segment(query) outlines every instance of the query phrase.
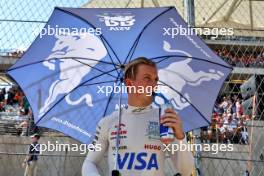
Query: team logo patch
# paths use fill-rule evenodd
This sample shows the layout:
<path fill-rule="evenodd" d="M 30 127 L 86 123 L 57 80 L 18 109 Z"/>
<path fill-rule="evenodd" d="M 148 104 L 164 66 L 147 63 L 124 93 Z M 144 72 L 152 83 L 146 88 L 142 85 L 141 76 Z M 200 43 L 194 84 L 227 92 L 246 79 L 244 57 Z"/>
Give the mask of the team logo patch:
<path fill-rule="evenodd" d="M 123 145 L 125 146 L 120 146 L 119 145 L 118 150 L 126 150 L 127 148 L 127 146 Z M 112 147 L 112 150 L 115 151 L 116 149 L 116 147 Z"/>
<path fill-rule="evenodd" d="M 157 155 L 156 153 L 149 153 L 143 152 L 137 153 L 131 152 L 133 153 L 118 154 L 118 163 L 119 169 L 136 170 L 158 170 L 159 168 L 158 164 Z"/>
<path fill-rule="evenodd" d="M 161 150 L 161 146 L 159 145 L 149 144 L 145 144 L 144 147 L 145 149 L 150 150 Z"/>
<path fill-rule="evenodd" d="M 159 123 L 155 121 L 149 121 L 149 123 L 147 127 L 146 133 L 146 137 L 147 135 L 149 139 L 158 140 L 160 140 L 160 132 Z"/>

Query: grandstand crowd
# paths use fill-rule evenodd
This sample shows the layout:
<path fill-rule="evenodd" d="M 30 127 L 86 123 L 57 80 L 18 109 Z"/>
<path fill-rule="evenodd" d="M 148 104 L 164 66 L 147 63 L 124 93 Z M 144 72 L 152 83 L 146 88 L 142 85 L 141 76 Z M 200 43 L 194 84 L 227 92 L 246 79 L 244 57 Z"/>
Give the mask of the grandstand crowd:
<path fill-rule="evenodd" d="M 26 97 L 20 89 L 16 87 L 12 87 L 6 91 L 6 88 L 2 88 L 0 91 L 0 101 L 1 105 L 0 108 L 0 112 L 5 112 L 6 110 L 5 106 L 18 106 L 20 110 L 20 113 L 24 115 L 28 115 L 29 111 L 29 104 L 26 98 Z"/>
<path fill-rule="evenodd" d="M 231 50 L 226 49 L 218 50 L 216 48 L 215 53 L 231 65 L 235 67 L 264 67 L 264 51 L 258 52 L 244 52 L 238 53 L 240 52 L 234 52 Z M 23 55 L 24 51 L 21 51 L 17 50 L 19 51 L 7 52 L 6 56 L 14 57 L 18 57 L 19 58 Z"/>
<path fill-rule="evenodd" d="M 8 89 L 4 88 L 0 88 L 0 121 L 2 129 L 0 129 L 0 132 L 6 134 L 6 133 L 24 136 L 26 136 L 30 135 L 30 130 L 28 129 L 33 129 L 34 125 L 32 111 L 30 110 L 30 106 L 28 101 L 26 97 L 23 93 L 18 87 L 15 86 Z"/>
<path fill-rule="evenodd" d="M 247 53 L 232 53 L 231 51 L 225 50 L 215 50 L 216 54 L 231 65 L 237 67 L 264 67 L 264 52 L 256 53 L 251 53 L 253 52 Z"/>
<path fill-rule="evenodd" d="M 231 143 L 242 144 L 248 144 L 249 142 L 248 134 L 248 130 L 246 126 L 248 121 L 252 119 L 250 117 L 249 115 L 245 115 L 244 112 L 242 104 L 242 100 L 237 97 L 236 95 L 232 97 L 223 97 L 220 102 L 218 102 L 215 106 L 214 111 L 212 117 L 212 122 L 210 126 L 201 128 L 201 141 L 206 143 L 207 142 Z"/>

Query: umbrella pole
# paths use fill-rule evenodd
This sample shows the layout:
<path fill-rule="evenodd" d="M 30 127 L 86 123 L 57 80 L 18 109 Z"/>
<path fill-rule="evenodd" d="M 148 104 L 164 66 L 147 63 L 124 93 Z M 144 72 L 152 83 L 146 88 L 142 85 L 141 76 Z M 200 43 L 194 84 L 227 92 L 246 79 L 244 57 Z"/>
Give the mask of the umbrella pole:
<path fill-rule="evenodd" d="M 121 86 L 119 100 L 118 118 L 118 123 L 117 130 L 116 139 L 115 154 L 115 163 L 114 168 L 116 169 L 112 170 L 112 176 L 120 176 L 120 174 L 118 168 L 118 155 L 119 149 L 120 137 L 119 130 L 120 132 L 121 116 L 121 105 L 122 107 L 121 103 L 123 91 L 122 87 L 123 81 L 123 76 L 121 76 L 120 84 Z"/>

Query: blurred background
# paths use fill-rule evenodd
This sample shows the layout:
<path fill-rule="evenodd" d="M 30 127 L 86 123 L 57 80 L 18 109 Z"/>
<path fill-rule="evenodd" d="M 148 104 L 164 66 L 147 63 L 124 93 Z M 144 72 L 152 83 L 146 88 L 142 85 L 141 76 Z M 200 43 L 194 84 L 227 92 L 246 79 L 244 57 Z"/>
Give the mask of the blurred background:
<path fill-rule="evenodd" d="M 214 154 L 207 152 L 195 152 L 196 162 L 196 168 L 193 168 L 193 175 L 216 176 L 229 175 L 233 176 L 248 175 L 264 176 L 264 44 L 264 0 L 258 0 L 22 0 L 0 0 L 0 7 L 0 175 L 19 176 L 24 174 L 24 170 L 21 165 L 27 153 L 27 149 L 31 142 L 30 135 L 37 132 L 41 134 L 40 143 L 57 143 L 79 143 L 58 132 L 35 126 L 29 104 L 23 93 L 14 81 L 6 75 L 6 70 L 18 60 L 27 49 L 44 26 L 55 7 L 107 8 L 116 7 L 124 8 L 147 7 L 175 6 L 179 13 L 191 27 L 201 29 L 200 36 L 209 47 L 224 60 L 233 66 L 234 70 L 221 89 L 212 114 L 212 125 L 187 133 L 189 143 L 228 144 L 234 144 L 234 152 L 221 152 Z M 38 170 L 38 175 L 65 176 L 75 176 L 81 175 L 81 167 L 86 154 L 70 151 L 66 147 L 65 151 L 44 153 L 39 159 Z M 213 28 L 221 28 L 232 29 L 232 35 L 208 35 L 207 30 Z M 175 174 L 168 159 L 166 166 L 166 175 L 170 176 Z M 101 172 L 106 176 L 106 160 L 101 162 Z"/>

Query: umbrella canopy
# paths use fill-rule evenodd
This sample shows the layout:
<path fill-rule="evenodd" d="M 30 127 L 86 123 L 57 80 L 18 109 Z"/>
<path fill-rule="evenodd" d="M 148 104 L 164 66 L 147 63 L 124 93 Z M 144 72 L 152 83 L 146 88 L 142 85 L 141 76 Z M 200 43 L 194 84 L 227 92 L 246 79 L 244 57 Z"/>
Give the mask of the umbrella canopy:
<path fill-rule="evenodd" d="M 164 7 L 162 8 L 138 8 L 134 9 L 118 8 L 109 9 L 105 8 L 98 9 L 72 8 L 55 8 L 47 24 L 22 58 L 8 70 L 9 75 L 14 78 L 23 90 L 33 110 L 34 120 L 37 125 L 58 130 L 84 143 L 88 143 L 92 140 L 96 125 L 101 118 L 110 114 L 118 108 L 119 92 L 122 79 L 124 66 L 135 58 L 143 56 L 148 58 L 157 64 L 161 87 L 167 99 L 172 99 L 175 107 L 183 121 L 185 131 L 208 125 L 211 120 L 211 115 L 215 100 L 224 81 L 231 71 L 232 67 L 215 55 L 200 38 L 193 34 L 182 32 L 188 30 L 188 26 L 173 7 Z M 127 94 L 123 94 L 122 104 L 127 104 Z"/>

